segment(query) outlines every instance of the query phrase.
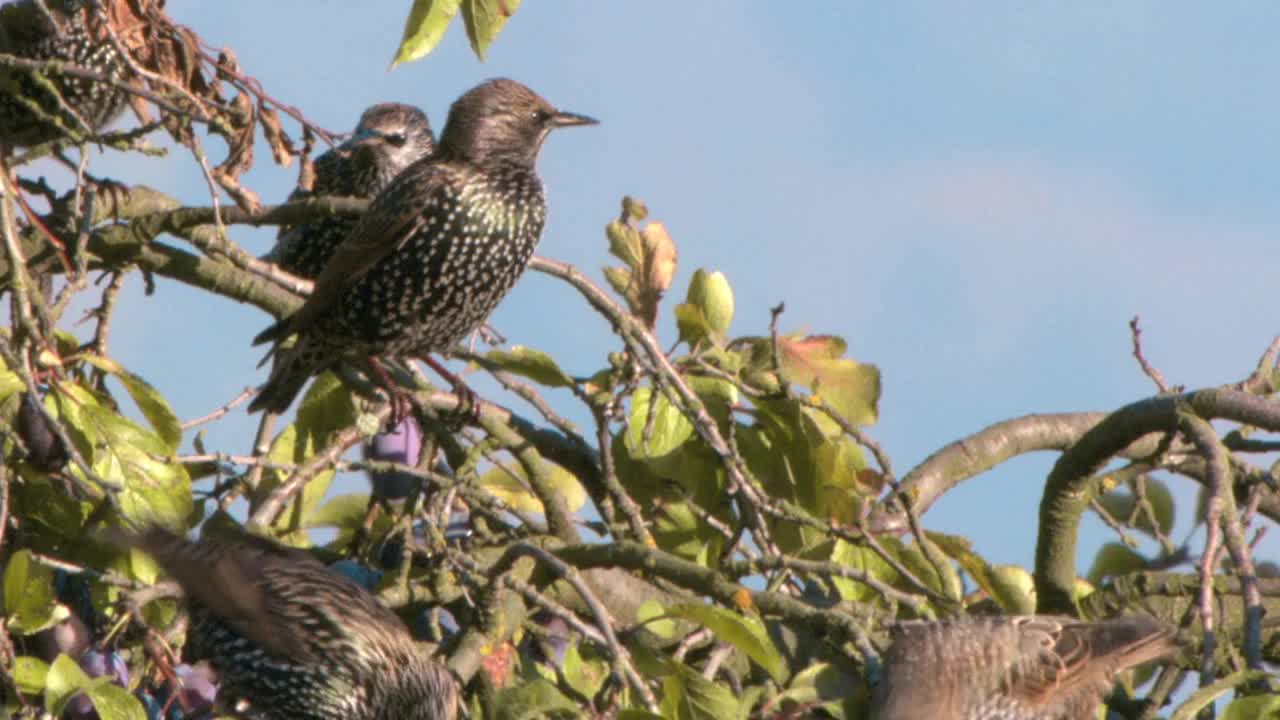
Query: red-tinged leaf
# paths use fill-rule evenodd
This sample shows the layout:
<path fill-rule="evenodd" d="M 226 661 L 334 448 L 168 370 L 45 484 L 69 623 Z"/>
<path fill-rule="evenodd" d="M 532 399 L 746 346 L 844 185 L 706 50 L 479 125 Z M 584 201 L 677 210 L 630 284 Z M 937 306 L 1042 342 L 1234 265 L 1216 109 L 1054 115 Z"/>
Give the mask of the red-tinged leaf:
<path fill-rule="evenodd" d="M 844 356 L 846 345 L 842 339 L 834 336 L 797 336 L 782 336 L 778 339 L 780 359 L 784 376 L 790 381 L 807 387 L 843 416 L 845 420 L 854 425 L 871 425 L 878 419 L 878 401 L 881 393 L 879 369 L 872 365 L 862 364 Z"/>

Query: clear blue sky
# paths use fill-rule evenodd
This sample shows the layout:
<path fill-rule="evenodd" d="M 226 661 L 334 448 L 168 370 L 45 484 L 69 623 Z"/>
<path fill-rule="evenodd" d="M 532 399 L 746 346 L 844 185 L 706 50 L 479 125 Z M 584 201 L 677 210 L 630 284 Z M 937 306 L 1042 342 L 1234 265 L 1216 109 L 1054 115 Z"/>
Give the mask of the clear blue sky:
<path fill-rule="evenodd" d="M 440 128 L 451 99 L 484 78 L 510 75 L 564 108 L 599 117 L 601 126 L 556 134 L 539 163 L 550 192 L 551 218 L 540 252 L 593 273 L 607 260 L 602 230 L 625 193 L 644 199 L 680 245 L 677 298 L 698 266 L 723 270 L 738 293 L 737 333 L 764 333 L 770 306 L 785 300 L 784 329 L 835 333 L 847 338 L 853 356 L 883 371 L 882 422 L 873 429 L 903 473 L 943 444 L 997 421 L 1032 412 L 1112 409 L 1154 392 L 1129 355 L 1128 319 L 1142 315 L 1147 355 L 1173 383 L 1202 387 L 1242 378 L 1279 328 L 1274 273 L 1279 264 L 1280 96 L 1274 90 L 1280 6 L 1258 3 L 614 3 L 536 0 L 525 1 L 482 65 L 473 58 L 457 25 L 432 57 L 386 72 L 410 2 L 169 0 L 169 11 L 215 45 L 226 44 L 269 91 L 332 130 L 348 131 L 366 105 L 388 99 L 419 104 Z M 162 282 L 151 300 L 131 292 L 113 342 L 117 357 L 168 393 L 183 418 L 204 414 L 263 378 L 248 340 L 269 321 L 263 313 Z M 951 492 L 926 518 L 927 527 L 968 534 L 991 561 L 1030 564 L 1040 489 L 1052 456 L 1018 459 Z M 571 289 L 530 273 L 491 320 L 511 341 L 547 349 L 578 374 L 597 370 L 615 340 Z M 196 204 L 208 202 L 204 182 L 185 157 L 147 162 L 108 156 L 94 167 L 102 174 L 139 177 Z M 296 173 L 273 166 L 264 150 L 247 182 L 269 202 L 286 197 Z M 255 422 L 239 411 L 209 431 L 208 445 L 230 452 L 248 451 Z M 1082 545 L 1081 572 L 1106 534 L 1091 520 Z M 267 250 L 272 233 L 237 230 L 235 237 L 254 253 Z M 1184 533 L 1195 492 L 1175 479 Z"/>

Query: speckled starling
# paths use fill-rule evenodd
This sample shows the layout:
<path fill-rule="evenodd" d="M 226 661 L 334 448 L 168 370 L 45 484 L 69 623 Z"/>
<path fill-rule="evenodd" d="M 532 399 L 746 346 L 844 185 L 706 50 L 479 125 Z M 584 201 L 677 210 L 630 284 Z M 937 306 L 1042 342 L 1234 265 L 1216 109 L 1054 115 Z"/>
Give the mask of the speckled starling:
<path fill-rule="evenodd" d="M 67 133 L 58 123 L 75 133 L 97 133 L 116 118 L 126 105 L 128 94 L 117 86 L 91 79 L 50 72 L 38 79 L 25 69 L 0 67 L 0 143 L 7 147 L 28 146 L 55 139 Z M 0 8 L 0 52 L 32 60 L 65 62 L 116 80 L 123 80 L 128 74 L 127 64 L 112 42 L 103 21 L 94 15 L 92 4 L 83 0 L 20 0 Z M 52 84 L 59 91 L 56 97 L 42 80 Z M 36 112 L 29 104 L 34 104 L 41 112 Z"/>
<path fill-rule="evenodd" d="M 436 153 L 411 165 L 380 193 L 316 281 L 314 291 L 298 311 L 259 334 L 255 344 L 299 334 L 296 345 L 280 353 L 271 375 L 249 410 L 285 411 L 309 377 L 345 359 L 379 355 L 422 356 L 450 349 L 486 319 L 524 271 L 542 232 L 546 211 L 543 187 L 534 167 L 546 135 L 556 128 L 596 123 L 591 118 L 559 110 L 518 82 L 497 78 L 473 88 L 453 103 Z"/>
<path fill-rule="evenodd" d="M 237 531 L 223 538 L 192 541 L 157 527 L 134 534 L 117 533 L 111 538 L 119 544 L 147 551 L 181 586 L 187 598 L 191 620 L 184 652 L 186 663 L 206 659 L 220 674 L 219 700 L 227 706 L 247 700 L 253 717 L 265 720 L 453 720 L 457 713 L 457 685 L 447 670 L 422 652 L 401 620 L 363 587 L 326 567 L 309 553 Z"/>
<path fill-rule="evenodd" d="M 343 144 L 320 155 L 314 162 L 315 178 L 311 191 L 296 191 L 288 198 L 293 201 L 313 196 L 339 196 L 372 198 L 409 165 L 432 152 L 436 143 L 427 116 L 419 108 L 397 103 L 382 103 L 370 107 L 362 115 L 351 138 Z M 319 275 L 336 249 L 356 225 L 358 219 L 349 217 L 327 217 L 311 223 L 282 229 L 275 248 L 262 259 L 275 263 L 292 274 L 313 279 Z"/>
<path fill-rule="evenodd" d="M 927 717 L 936 720 L 1085 720 L 1092 717 L 1120 671 L 1166 656 L 1175 649 L 1172 631 L 1148 616 L 1131 616 L 1091 623 L 1054 615 L 968 618 L 937 622 L 908 622 L 894 627 L 892 645 L 884 657 L 883 678 L 874 693 L 871 720 L 905 720 Z"/>

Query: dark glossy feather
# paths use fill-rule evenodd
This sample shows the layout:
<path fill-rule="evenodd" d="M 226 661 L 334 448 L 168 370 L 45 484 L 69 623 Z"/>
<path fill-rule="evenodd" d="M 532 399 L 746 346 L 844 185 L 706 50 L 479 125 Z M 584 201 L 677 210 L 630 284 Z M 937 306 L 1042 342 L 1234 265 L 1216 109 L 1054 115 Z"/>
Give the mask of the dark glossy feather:
<path fill-rule="evenodd" d="M 178 581 L 188 598 L 192 620 L 184 653 L 189 661 L 207 659 L 221 674 L 223 693 L 230 699 L 246 699 L 257 717 L 273 720 L 451 720 L 456 716 L 457 688 L 452 676 L 419 649 L 401 620 L 360 585 L 328 569 L 306 552 L 237 531 L 223 538 L 193 541 L 159 528 L 150 528 L 134 534 L 116 533 L 112 539 L 120 545 L 138 548 L 153 556 L 164 570 Z"/>

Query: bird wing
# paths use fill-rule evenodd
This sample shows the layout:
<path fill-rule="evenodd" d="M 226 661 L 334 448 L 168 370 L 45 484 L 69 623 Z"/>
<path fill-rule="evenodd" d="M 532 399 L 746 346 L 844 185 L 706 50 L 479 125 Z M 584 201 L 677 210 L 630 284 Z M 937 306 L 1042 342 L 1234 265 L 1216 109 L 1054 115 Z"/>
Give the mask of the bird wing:
<path fill-rule="evenodd" d="M 254 339 L 254 345 L 285 338 L 291 334 L 306 330 L 327 312 L 347 288 L 357 282 L 377 263 L 404 245 L 427 221 L 423 209 L 434 197 L 444 192 L 452 176 L 447 165 L 419 161 L 408 168 L 377 196 L 368 210 L 349 235 L 339 246 L 315 282 L 313 292 L 295 313 L 271 326 Z"/>
<path fill-rule="evenodd" d="M 1175 649 L 1171 631 L 1153 618 L 1136 615 L 1095 622 L 1082 622 L 1067 618 L 1040 617 L 1021 618 L 1027 661 L 1022 667 L 1012 690 L 1014 694 L 1034 703 L 1043 702 L 1051 695 L 1061 698 L 1078 693 L 1104 693 L 1113 684 L 1115 673 L 1164 656 Z"/>
<path fill-rule="evenodd" d="M 268 585 L 270 574 L 280 568 L 307 568 L 306 572 L 327 572 L 323 565 L 308 553 L 282 546 L 242 531 L 227 530 L 228 536 L 195 542 L 160 527 L 150 527 L 136 533 L 109 530 L 108 538 L 118 545 L 138 548 L 151 555 L 182 587 L 187 596 L 206 607 L 209 612 L 256 645 L 281 656 L 314 659 L 313 654 L 300 635 L 290 629 L 278 607 L 280 601 Z"/>

